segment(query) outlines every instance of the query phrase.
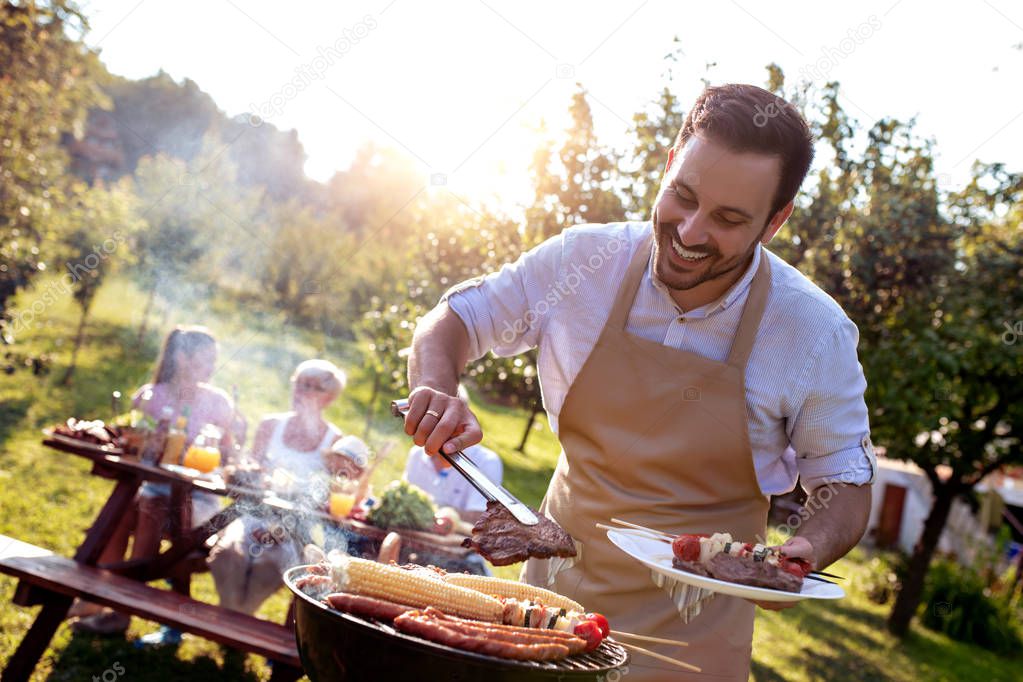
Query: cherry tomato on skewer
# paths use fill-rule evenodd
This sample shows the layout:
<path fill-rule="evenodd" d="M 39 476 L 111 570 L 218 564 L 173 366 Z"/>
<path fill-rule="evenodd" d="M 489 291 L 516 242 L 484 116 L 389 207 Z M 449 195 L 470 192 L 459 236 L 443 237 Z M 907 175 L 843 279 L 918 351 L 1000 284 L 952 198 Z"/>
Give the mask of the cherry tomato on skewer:
<path fill-rule="evenodd" d="M 608 637 L 610 633 L 610 627 L 607 618 L 601 614 L 597 613 L 587 613 L 584 618 L 597 624 L 604 638 Z"/>
<path fill-rule="evenodd" d="M 589 652 L 595 650 L 600 644 L 603 638 L 599 625 L 592 620 L 585 620 L 575 626 L 574 634 L 580 637 L 586 641 L 586 646 L 585 651 Z"/>
<path fill-rule="evenodd" d="M 787 572 L 800 578 L 805 578 L 807 574 L 811 572 L 812 568 L 807 560 L 800 558 L 791 558 L 783 556 L 779 560 L 779 568 Z"/>
<path fill-rule="evenodd" d="M 684 534 L 678 536 L 672 543 L 673 554 L 680 560 L 694 562 L 699 560 L 700 554 L 700 538 L 709 537 L 707 534 Z"/>

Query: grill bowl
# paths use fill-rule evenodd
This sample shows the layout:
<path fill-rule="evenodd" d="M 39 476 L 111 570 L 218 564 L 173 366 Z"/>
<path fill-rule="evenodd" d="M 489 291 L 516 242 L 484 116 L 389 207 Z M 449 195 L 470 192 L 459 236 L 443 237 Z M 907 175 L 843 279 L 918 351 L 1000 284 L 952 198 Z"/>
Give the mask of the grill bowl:
<path fill-rule="evenodd" d="M 284 582 L 295 596 L 295 625 L 297 642 L 304 670 L 312 682 L 379 680 L 414 680 L 418 682 L 425 680 L 506 682 L 607 680 L 609 672 L 616 669 L 623 675 L 628 658 L 626 651 L 616 643 L 605 641 L 595 652 L 571 657 L 558 662 L 533 662 L 513 661 L 464 651 L 398 632 L 388 625 L 342 613 L 307 595 L 295 586 L 295 581 L 307 573 L 307 566 L 297 566 L 284 573 Z"/>

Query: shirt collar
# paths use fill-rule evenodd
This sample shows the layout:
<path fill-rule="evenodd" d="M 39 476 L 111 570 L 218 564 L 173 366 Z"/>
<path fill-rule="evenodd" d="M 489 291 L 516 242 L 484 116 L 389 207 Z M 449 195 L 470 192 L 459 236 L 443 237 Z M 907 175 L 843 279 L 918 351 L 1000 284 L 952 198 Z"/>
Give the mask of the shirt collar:
<path fill-rule="evenodd" d="M 759 265 L 763 250 L 762 245 L 758 243 L 754 251 L 750 264 L 739 279 L 717 300 L 685 313 L 687 317 L 703 318 L 728 308 L 746 295 Z M 665 295 L 673 307 L 678 308 L 671 296 L 669 290 L 656 276 L 654 271 L 653 252 L 651 249 L 651 255 L 648 263 L 647 276 L 655 288 Z"/>

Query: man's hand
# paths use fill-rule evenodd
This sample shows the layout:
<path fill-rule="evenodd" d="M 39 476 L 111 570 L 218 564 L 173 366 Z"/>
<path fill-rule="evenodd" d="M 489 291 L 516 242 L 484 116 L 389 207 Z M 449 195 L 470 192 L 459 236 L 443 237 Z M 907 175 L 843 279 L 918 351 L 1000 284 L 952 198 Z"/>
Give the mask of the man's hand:
<path fill-rule="evenodd" d="M 812 492 L 803 506 L 809 513 L 798 527 L 798 534 L 780 547 L 787 556 L 806 559 L 813 570 L 826 568 L 843 556 L 859 542 L 867 525 L 871 500 L 871 486 L 836 483 L 832 483 L 818 487 Z M 753 602 L 766 609 L 777 610 L 792 607 L 796 602 Z"/>
<path fill-rule="evenodd" d="M 816 569 L 816 565 L 814 549 L 811 543 L 805 537 L 795 536 L 786 541 L 780 548 L 781 553 L 787 557 L 804 559 L 810 564 L 811 570 Z M 776 611 L 787 609 L 795 606 L 800 602 L 796 601 L 785 601 L 781 602 L 775 601 L 748 600 L 764 609 Z"/>
<path fill-rule="evenodd" d="M 423 447 L 427 454 L 435 457 L 443 446 L 445 453 L 452 453 L 478 443 L 482 440 L 481 428 L 475 416 L 464 402 L 458 398 L 425 386 L 419 386 L 409 395 L 409 409 L 405 419 L 405 432 L 413 437 L 415 443 Z"/>
<path fill-rule="evenodd" d="M 409 410 L 405 419 L 405 432 L 431 456 L 436 456 L 441 447 L 449 454 L 482 441 L 482 433 L 478 422 L 466 404 L 456 397 L 459 376 L 468 359 L 469 336 L 464 323 L 445 303 L 441 303 L 421 319 L 414 334 L 408 368 L 409 385 L 412 389 L 409 395 Z"/>

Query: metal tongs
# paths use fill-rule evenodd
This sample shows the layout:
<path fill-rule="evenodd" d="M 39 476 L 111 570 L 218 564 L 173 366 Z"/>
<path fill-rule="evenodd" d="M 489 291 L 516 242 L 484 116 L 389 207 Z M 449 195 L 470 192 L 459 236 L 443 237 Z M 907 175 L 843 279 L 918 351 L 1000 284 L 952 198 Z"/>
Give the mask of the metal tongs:
<path fill-rule="evenodd" d="M 441 451 L 440 455 L 482 495 L 489 501 L 495 501 L 505 506 L 514 517 L 521 523 L 525 525 L 536 525 L 539 521 L 536 515 L 523 503 L 502 487 L 490 480 L 464 452 L 460 451 L 450 454 Z M 405 399 L 400 399 L 391 402 L 391 412 L 396 417 L 403 418 L 407 415 L 409 408 L 409 401 Z"/>

